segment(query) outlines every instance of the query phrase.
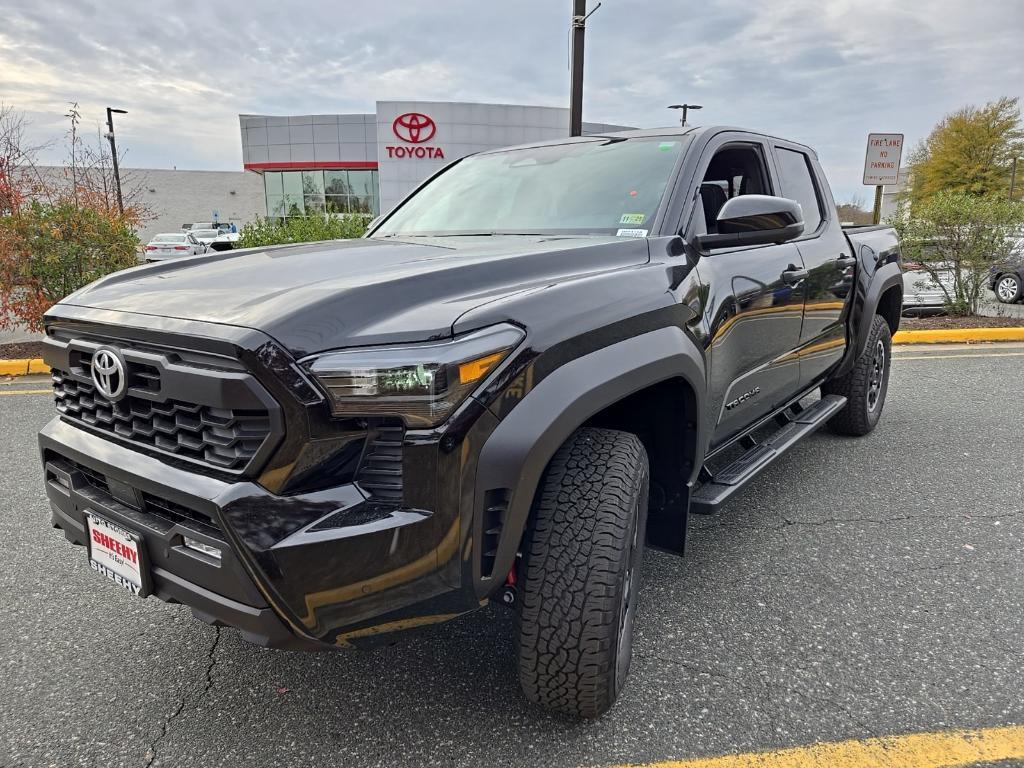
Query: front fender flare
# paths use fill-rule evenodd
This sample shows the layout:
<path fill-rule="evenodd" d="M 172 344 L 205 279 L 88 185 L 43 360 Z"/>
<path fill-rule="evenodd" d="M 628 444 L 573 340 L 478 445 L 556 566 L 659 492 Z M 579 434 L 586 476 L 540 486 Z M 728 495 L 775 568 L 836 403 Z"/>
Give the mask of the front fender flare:
<path fill-rule="evenodd" d="M 575 359 L 546 376 L 499 424 L 481 449 L 475 487 L 474 506 L 473 575 L 477 595 L 483 598 L 501 586 L 514 561 L 540 479 L 549 461 L 561 445 L 587 419 L 628 396 L 657 383 L 678 378 L 685 380 L 694 391 L 696 432 L 695 461 L 688 482 L 693 482 L 702 464 L 707 438 L 703 407 L 706 400 L 706 370 L 704 356 L 694 340 L 680 328 L 673 325 L 618 342 Z M 502 525 L 490 573 L 481 573 L 481 550 L 484 544 L 484 506 L 489 493 L 501 489 L 508 489 Z"/>

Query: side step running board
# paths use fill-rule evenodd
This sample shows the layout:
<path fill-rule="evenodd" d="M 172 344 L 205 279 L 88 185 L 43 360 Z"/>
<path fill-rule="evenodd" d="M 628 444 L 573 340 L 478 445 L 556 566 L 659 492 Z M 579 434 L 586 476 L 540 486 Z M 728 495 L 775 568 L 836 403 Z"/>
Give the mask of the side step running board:
<path fill-rule="evenodd" d="M 786 422 L 780 429 L 762 442 L 754 444 L 741 456 L 705 481 L 695 492 L 691 499 L 691 511 L 698 514 L 711 514 L 730 497 L 803 438 L 813 433 L 845 406 L 847 398 L 837 395 L 827 395 L 806 409 L 798 410 L 800 406 L 792 406 L 779 414 L 779 419 Z"/>

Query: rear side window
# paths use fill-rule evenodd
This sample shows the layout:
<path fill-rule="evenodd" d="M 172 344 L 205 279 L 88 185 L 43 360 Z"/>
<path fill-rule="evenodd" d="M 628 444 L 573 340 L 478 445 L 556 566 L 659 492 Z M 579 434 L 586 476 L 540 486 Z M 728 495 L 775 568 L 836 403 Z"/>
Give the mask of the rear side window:
<path fill-rule="evenodd" d="M 822 220 L 819 198 L 812 174 L 809 159 L 804 153 L 783 148 L 776 147 L 776 155 L 779 161 L 783 195 L 800 203 L 802 207 L 805 223 L 805 233 L 809 234 L 817 230 Z"/>

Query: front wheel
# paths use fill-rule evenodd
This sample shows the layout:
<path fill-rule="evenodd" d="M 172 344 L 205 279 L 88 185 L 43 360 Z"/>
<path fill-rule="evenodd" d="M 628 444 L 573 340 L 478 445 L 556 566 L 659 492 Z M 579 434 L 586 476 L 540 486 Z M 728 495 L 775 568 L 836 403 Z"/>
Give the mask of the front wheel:
<path fill-rule="evenodd" d="M 561 712 L 587 718 L 598 717 L 610 708 L 623 687 L 629 669 L 647 511 L 649 470 L 646 452 L 640 440 L 630 433 L 586 427 L 575 432 L 556 453 L 545 472 L 532 513 L 523 554 L 519 624 L 519 669 L 521 686 L 530 700 Z"/>
<path fill-rule="evenodd" d="M 1010 274 L 999 276 L 995 286 L 995 293 L 998 300 L 1003 303 L 1015 303 L 1021 296 L 1021 281 L 1016 275 Z"/>
<path fill-rule="evenodd" d="M 876 315 L 873 319 L 865 349 L 854 365 L 853 369 L 843 376 L 828 382 L 822 387 L 822 393 L 842 395 L 847 398 L 847 404 L 829 421 L 829 428 L 836 433 L 857 436 L 866 435 L 874 429 L 880 418 L 887 392 L 891 360 L 891 332 L 888 324 L 882 316 Z"/>

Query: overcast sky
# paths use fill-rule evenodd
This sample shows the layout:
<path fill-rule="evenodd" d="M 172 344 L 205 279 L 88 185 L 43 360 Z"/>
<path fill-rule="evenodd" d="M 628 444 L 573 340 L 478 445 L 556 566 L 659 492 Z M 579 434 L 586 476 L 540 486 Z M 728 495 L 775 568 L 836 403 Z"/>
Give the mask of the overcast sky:
<path fill-rule="evenodd" d="M 235 2 L 91 0 L 0 0 L 0 100 L 28 112 L 37 141 L 62 137 L 68 101 L 79 102 L 87 130 L 94 132 L 107 104 L 129 110 L 116 124 L 129 166 L 192 169 L 241 169 L 238 113 L 292 114 L 372 111 L 376 99 L 454 100 L 565 106 L 568 99 L 567 39 L 571 0 L 291 0 Z M 706 105 L 696 123 L 739 125 L 806 142 L 818 150 L 839 199 L 870 198 L 871 190 L 859 185 L 867 132 L 905 132 L 909 150 L 946 111 L 1003 96 L 1024 96 L 1024 0 L 603 0 L 588 26 L 584 117 L 588 120 L 652 127 L 674 122 L 665 105 L 683 100 Z"/>

